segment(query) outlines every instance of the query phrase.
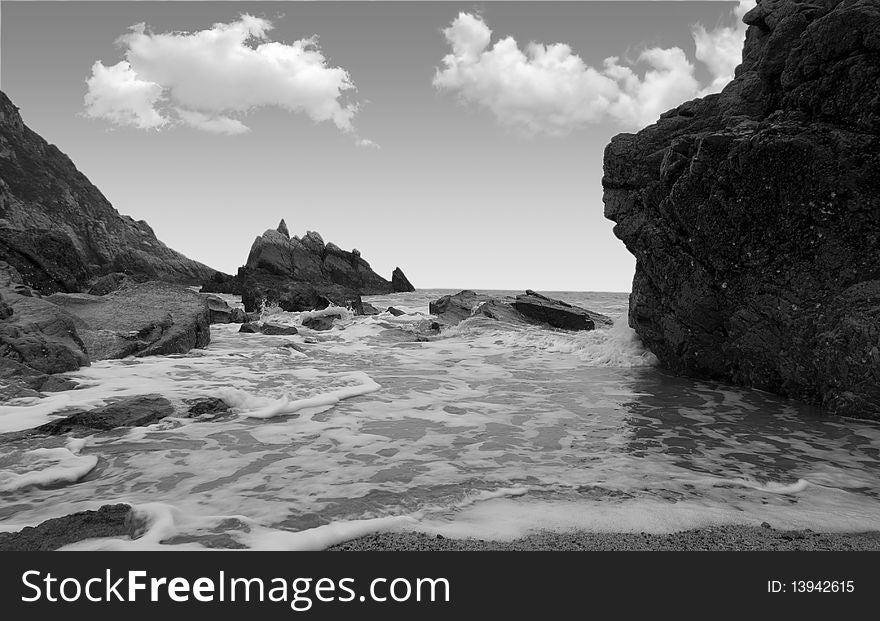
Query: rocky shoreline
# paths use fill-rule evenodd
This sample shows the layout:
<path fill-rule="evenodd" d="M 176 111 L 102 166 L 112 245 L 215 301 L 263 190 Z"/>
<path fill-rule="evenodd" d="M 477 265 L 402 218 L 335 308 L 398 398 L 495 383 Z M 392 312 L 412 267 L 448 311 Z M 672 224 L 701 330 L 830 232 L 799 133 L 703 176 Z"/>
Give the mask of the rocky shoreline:
<path fill-rule="evenodd" d="M 380 533 L 363 537 L 330 547 L 328 551 L 421 551 L 425 552 L 460 551 L 747 551 L 880 551 L 880 532 L 848 533 L 826 533 L 807 530 L 778 530 L 768 527 L 736 526 L 716 526 L 664 534 L 574 531 L 568 532 L 540 532 L 510 541 L 496 541 L 476 539 L 454 539 L 420 533 Z"/>

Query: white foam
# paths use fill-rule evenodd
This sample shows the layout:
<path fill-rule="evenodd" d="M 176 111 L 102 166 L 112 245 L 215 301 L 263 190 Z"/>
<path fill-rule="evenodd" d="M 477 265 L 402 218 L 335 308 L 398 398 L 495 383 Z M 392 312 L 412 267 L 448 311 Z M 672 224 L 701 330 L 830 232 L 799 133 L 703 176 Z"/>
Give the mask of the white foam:
<path fill-rule="evenodd" d="M 379 390 L 382 387 L 365 373 L 359 371 L 347 374 L 343 376 L 348 385 L 308 397 L 292 398 L 288 395 L 274 399 L 256 396 L 233 389 L 222 389 L 217 393 L 228 403 L 243 410 L 240 414 L 245 417 L 266 419 L 295 413 L 301 410 L 313 408 L 322 408 L 335 405 L 341 400 L 363 395 Z"/>
<path fill-rule="evenodd" d="M 98 463 L 98 457 L 94 455 L 78 455 L 86 440 L 71 440 L 66 448 L 39 448 L 23 451 L 14 465 L 0 470 L 0 491 L 11 492 L 31 487 L 57 485 L 67 483 L 74 483 L 89 474 Z"/>
<path fill-rule="evenodd" d="M 324 317 L 337 317 L 343 320 L 350 319 L 353 317 L 353 313 L 348 309 L 344 307 L 340 307 L 331 305 L 323 309 L 311 311 L 305 311 L 298 314 L 300 321 L 303 322 L 313 319 Z"/>
<path fill-rule="evenodd" d="M 359 520 L 339 521 L 301 531 L 291 531 L 263 526 L 244 516 L 218 516 L 204 517 L 187 514 L 175 507 L 164 503 L 146 503 L 132 507 L 136 517 L 146 524 L 145 532 L 136 539 L 100 538 L 82 541 L 60 548 L 65 551 L 102 550 L 106 551 L 115 550 L 121 551 L 202 550 L 207 547 L 197 541 L 170 543 L 165 541 L 179 535 L 192 536 L 206 535 L 219 525 L 233 521 L 243 526 L 231 533 L 235 540 L 253 550 L 292 551 L 322 550 L 342 542 L 372 533 L 416 525 L 416 520 L 407 516 L 392 516 Z"/>
<path fill-rule="evenodd" d="M 23 400 L 17 400 L 15 405 L 0 405 L 0 433 L 14 432 L 33 428 L 49 422 L 54 418 L 53 414 L 71 404 L 71 396 L 66 393 L 57 393 L 41 398 L 30 398 Z"/>

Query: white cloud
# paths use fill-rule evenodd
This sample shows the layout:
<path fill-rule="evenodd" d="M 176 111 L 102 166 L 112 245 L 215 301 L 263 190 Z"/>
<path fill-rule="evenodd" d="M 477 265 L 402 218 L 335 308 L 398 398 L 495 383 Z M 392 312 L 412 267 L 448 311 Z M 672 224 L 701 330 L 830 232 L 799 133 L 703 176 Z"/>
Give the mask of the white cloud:
<path fill-rule="evenodd" d="M 330 66 L 315 37 L 298 40 L 290 44 L 270 41 L 266 33 L 272 29 L 271 21 L 243 14 L 236 22 L 214 24 L 211 28 L 195 32 L 152 33 L 141 23 L 117 40 L 124 49 L 125 59 L 107 68 L 100 60 L 94 64 L 85 99 L 85 114 L 90 117 L 105 119 L 116 125 L 132 125 L 143 128 L 159 128 L 172 120 L 213 133 L 239 134 L 249 130 L 239 118 L 260 107 L 277 107 L 305 115 L 316 122 L 330 122 L 345 132 L 353 132 L 352 121 L 358 110 L 357 103 L 346 101 L 346 93 L 356 90 L 348 72 L 343 68 Z"/>
<path fill-rule="evenodd" d="M 694 65 L 680 48 L 650 48 L 643 51 L 633 64 L 623 64 L 618 57 L 608 57 L 600 69 L 589 66 L 565 43 L 546 45 L 532 42 L 522 47 L 509 35 L 491 44 L 492 31 L 481 17 L 462 12 L 443 32 L 452 50 L 444 58 L 433 79 L 435 87 L 456 93 L 462 101 L 489 110 L 500 124 L 531 134 L 561 135 L 588 124 L 613 120 L 628 128 L 640 128 L 654 121 L 661 113 L 689 99 L 719 90 L 732 78 L 734 68 L 740 62 L 745 26 L 718 27 L 709 31 L 700 25 L 693 28 L 697 60 L 705 64 L 711 75 L 710 84 L 703 86 L 696 77 Z M 755 4 L 755 0 L 742 0 L 735 12 L 738 19 Z"/>
<path fill-rule="evenodd" d="M 740 64 L 742 49 L 747 27 L 742 21 L 742 17 L 750 10 L 756 6 L 756 0 L 740 0 L 738 5 L 733 12 L 736 18 L 736 22 L 734 26 L 717 27 L 708 32 L 704 26 L 699 24 L 693 27 L 692 32 L 696 47 L 696 59 L 706 65 L 713 77 L 712 82 L 703 90 L 702 95 L 721 91 L 728 82 L 733 79 L 736 66 Z"/>
<path fill-rule="evenodd" d="M 251 130 L 239 120 L 224 116 L 212 116 L 195 111 L 180 108 L 176 108 L 176 111 L 183 122 L 191 127 L 212 133 L 231 135 L 246 133 Z"/>
<path fill-rule="evenodd" d="M 157 129 L 168 123 L 168 119 L 155 109 L 162 96 L 163 89 L 159 84 L 139 79 L 127 61 L 122 61 L 111 67 L 106 67 L 99 61 L 92 66 L 92 75 L 87 79 L 88 91 L 85 97 L 86 115 L 93 118 L 104 118 L 117 125 L 131 125 L 144 129 Z"/>
<path fill-rule="evenodd" d="M 356 146 L 371 149 L 375 149 L 377 150 L 381 148 L 380 145 L 373 141 L 368 139 L 359 139 L 355 142 Z"/>

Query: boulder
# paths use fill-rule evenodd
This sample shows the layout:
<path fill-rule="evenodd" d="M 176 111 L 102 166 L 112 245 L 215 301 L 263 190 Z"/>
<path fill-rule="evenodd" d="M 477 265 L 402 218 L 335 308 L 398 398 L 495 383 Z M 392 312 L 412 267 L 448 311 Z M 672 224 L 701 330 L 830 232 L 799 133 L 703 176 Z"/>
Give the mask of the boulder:
<path fill-rule="evenodd" d="M 80 172 L 65 154 L 24 125 L 17 108 L 4 93 L 0 93 L 0 197 L 0 259 L 15 267 L 24 283 L 44 294 L 80 291 L 92 280 L 109 273 L 120 272 L 146 279 L 192 284 L 209 279 L 216 271 L 169 248 L 159 241 L 148 224 L 119 214 L 96 187 Z"/>
<path fill-rule="evenodd" d="M 529 290 L 515 298 L 499 298 L 477 293 L 470 290 L 464 290 L 456 294 L 444 296 L 429 303 L 429 312 L 439 318 L 443 324 L 454 325 L 465 319 L 480 316 L 512 324 L 533 323 L 542 323 L 558 328 L 572 330 L 593 330 L 597 324 L 610 325 L 614 322 L 606 316 L 541 295 Z"/>
<path fill-rule="evenodd" d="M 260 327 L 258 323 L 253 322 L 249 322 L 241 325 L 240 330 L 239 328 L 239 333 L 252 333 L 250 334 L 260 333 Z"/>
<path fill-rule="evenodd" d="M 175 413 L 174 408 L 167 399 L 157 394 L 151 394 L 124 398 L 107 405 L 84 411 L 79 411 L 37 427 L 33 432 L 55 435 L 74 433 L 90 433 L 96 431 L 104 431 L 122 427 L 147 426 Z"/>
<path fill-rule="evenodd" d="M 396 316 L 401 316 L 406 314 L 405 312 L 394 307 L 388 307 L 387 310 L 391 315 Z"/>
<path fill-rule="evenodd" d="M 337 317 L 333 316 L 320 316 L 312 318 L 303 321 L 302 325 L 316 331 L 325 331 L 332 328 Z"/>
<path fill-rule="evenodd" d="M 379 310 L 370 304 L 366 302 L 362 302 L 359 314 L 369 316 L 381 314 Z"/>
<path fill-rule="evenodd" d="M 605 216 L 615 222 L 614 232 L 637 258 L 630 302 L 629 323 L 665 368 L 679 373 L 747 385 L 823 405 L 830 413 L 880 419 L 880 109 L 880 7 L 875 0 L 764 0 L 743 17 L 748 26 L 742 66 L 721 93 L 682 104 L 639 133 L 617 135 L 606 148 L 603 177 Z"/>
<path fill-rule="evenodd" d="M 76 318 L 66 310 L 42 298 L 22 295 L 7 288 L 0 288 L 0 359 L 4 363 L 6 379 L 15 376 L 56 373 L 75 370 L 89 363 L 87 349 L 78 331 Z"/>
<path fill-rule="evenodd" d="M 255 312 L 266 306 L 276 306 L 288 312 L 298 312 L 324 309 L 331 305 L 355 308 L 361 307 L 361 296 L 354 290 L 334 284 L 317 284 L 306 282 L 282 279 L 246 271 L 242 278 L 242 302 L 247 312 Z M 242 269 L 238 273 L 242 276 Z"/>
<path fill-rule="evenodd" d="M 87 539 L 110 537 L 124 537 L 135 538 L 142 532 L 143 526 L 135 517 L 130 505 L 123 504 L 101 506 L 97 511 L 83 511 L 47 520 L 34 527 L 27 527 L 17 532 L 0 532 L 0 551 L 51 551 Z"/>
<path fill-rule="evenodd" d="M 267 335 L 295 335 L 299 333 L 296 327 L 270 323 L 263 323 L 260 329 L 260 333 Z"/>
<path fill-rule="evenodd" d="M 513 304 L 514 309 L 529 319 L 548 324 L 553 327 L 570 330 L 592 330 L 598 325 L 612 325 L 614 321 L 603 315 L 554 299 L 539 294 L 531 290 L 527 290 L 525 294 L 517 296 Z"/>
<path fill-rule="evenodd" d="M 76 329 L 91 359 L 96 360 L 139 356 L 184 353 L 193 348 L 205 347 L 210 341 L 210 316 L 207 303 L 203 296 L 181 286 L 157 282 L 147 282 L 126 287 L 103 296 L 94 296 L 86 294 L 53 294 L 47 299 L 65 310 L 75 318 Z"/>
<path fill-rule="evenodd" d="M 393 270 L 391 282 L 394 292 L 413 292 L 415 289 L 405 276 L 402 270 L 398 266 Z"/>
<path fill-rule="evenodd" d="M 230 307 L 225 300 L 215 295 L 206 295 L 205 298 L 209 311 L 211 324 L 220 323 L 243 323 L 247 321 L 247 315 L 242 309 Z"/>

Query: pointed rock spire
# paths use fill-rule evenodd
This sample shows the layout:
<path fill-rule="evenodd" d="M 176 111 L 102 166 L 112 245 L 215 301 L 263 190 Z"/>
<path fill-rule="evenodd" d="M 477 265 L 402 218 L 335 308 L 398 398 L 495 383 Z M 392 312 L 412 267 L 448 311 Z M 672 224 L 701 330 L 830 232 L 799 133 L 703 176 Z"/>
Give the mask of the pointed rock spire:
<path fill-rule="evenodd" d="M 286 237 L 288 238 L 290 237 L 288 228 L 286 224 L 284 219 L 282 218 L 277 228 L 277 231 L 281 233 Z"/>

